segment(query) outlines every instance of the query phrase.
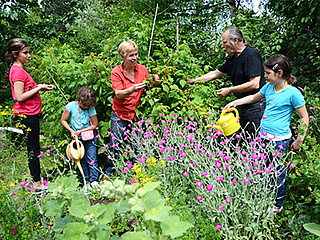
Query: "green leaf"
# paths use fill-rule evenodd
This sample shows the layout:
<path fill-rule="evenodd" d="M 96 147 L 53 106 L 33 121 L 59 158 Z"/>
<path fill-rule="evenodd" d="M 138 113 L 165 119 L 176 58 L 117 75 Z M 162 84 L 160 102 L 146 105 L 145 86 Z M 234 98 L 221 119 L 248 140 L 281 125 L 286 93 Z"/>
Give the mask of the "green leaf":
<path fill-rule="evenodd" d="M 88 213 L 88 212 L 90 208 L 90 204 L 89 200 L 82 195 L 78 194 L 74 194 L 69 211 L 70 211 L 70 214 L 80 218 L 83 218 L 86 213 Z"/>
<path fill-rule="evenodd" d="M 320 236 L 320 226 L 319 224 L 311 223 L 306 223 L 308 224 L 304 224 L 303 227 L 308 231 L 316 235 L 316 236 Z"/>
<path fill-rule="evenodd" d="M 67 224 L 67 227 L 63 236 L 63 239 L 68 240 L 88 240 L 89 238 L 87 235 L 83 234 L 83 229 L 85 229 L 86 225 L 87 224 L 76 222 L 72 223 Z"/>
<path fill-rule="evenodd" d="M 143 190 L 144 188 L 145 192 L 147 192 L 151 191 L 156 188 L 162 183 L 158 181 L 156 182 L 148 182 L 144 185 Z"/>
<path fill-rule="evenodd" d="M 122 235 L 122 239 L 127 240 L 153 240 L 151 236 L 150 237 L 150 233 L 149 231 L 146 231 L 142 232 L 128 232 Z"/>
<path fill-rule="evenodd" d="M 53 231 L 58 232 L 62 231 L 66 228 L 67 224 L 72 222 L 72 220 L 71 216 L 67 216 L 64 218 L 59 218 L 55 219 L 55 221 L 52 228 Z"/>
<path fill-rule="evenodd" d="M 108 240 L 110 239 L 111 229 L 111 228 L 108 230 L 99 230 L 96 235 L 96 240 Z"/>
<path fill-rule="evenodd" d="M 167 93 L 168 92 L 170 91 L 169 87 L 166 85 L 162 85 L 162 87 L 163 91 Z"/>
<path fill-rule="evenodd" d="M 186 84 L 187 82 L 183 79 L 182 78 L 179 82 L 182 87 L 183 88 Z"/>
<path fill-rule="evenodd" d="M 62 211 L 63 211 L 63 207 L 67 201 L 65 200 L 50 200 L 46 203 L 45 207 L 46 211 L 45 215 L 48 217 L 52 216 L 61 217 Z"/>
<path fill-rule="evenodd" d="M 179 217 L 175 215 L 171 216 L 170 216 L 168 220 L 165 221 L 160 224 L 162 231 L 164 235 L 168 235 L 172 238 L 175 238 L 183 235 L 189 228 L 193 227 L 193 225 L 189 223 L 184 221 L 180 221 Z"/>

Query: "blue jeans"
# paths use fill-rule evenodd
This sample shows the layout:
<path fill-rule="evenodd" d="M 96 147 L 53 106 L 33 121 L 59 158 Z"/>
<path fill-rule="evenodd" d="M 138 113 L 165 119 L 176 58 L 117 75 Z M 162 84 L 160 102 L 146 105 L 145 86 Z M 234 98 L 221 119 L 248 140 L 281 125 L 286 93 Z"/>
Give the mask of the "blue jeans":
<path fill-rule="evenodd" d="M 80 140 L 83 144 L 85 149 L 85 153 L 84 157 L 80 160 L 81 165 L 83 169 L 86 180 L 86 182 L 89 182 L 98 181 L 99 176 L 99 172 L 97 160 L 97 158 L 96 139 L 91 140 L 86 141 Z"/>
<path fill-rule="evenodd" d="M 283 205 L 284 199 L 286 191 L 287 181 L 286 170 L 286 166 L 285 166 L 281 164 L 281 159 L 285 156 L 277 157 L 273 158 L 273 152 L 269 152 L 268 155 L 268 159 L 267 164 L 268 166 L 271 162 L 275 166 L 277 171 L 281 173 L 280 174 L 276 182 L 277 186 L 276 193 L 276 201 L 275 206 L 280 207 L 284 206 Z M 274 145 L 274 150 L 277 150 L 284 154 L 286 153 L 289 146 L 290 139 L 286 139 L 286 140 L 272 142 Z M 266 141 L 269 142 L 271 141 Z"/>
<path fill-rule="evenodd" d="M 124 131 L 129 130 L 131 131 L 131 127 L 128 125 L 133 123 L 128 121 L 122 120 L 116 115 L 114 111 L 112 111 L 111 114 L 111 131 L 110 142 L 108 150 L 108 156 L 107 160 L 105 164 L 105 173 L 109 176 L 113 173 L 114 169 L 114 161 L 117 161 L 119 158 L 121 153 L 120 151 L 122 144 L 124 141 Z M 136 148 L 133 145 L 134 149 Z"/>

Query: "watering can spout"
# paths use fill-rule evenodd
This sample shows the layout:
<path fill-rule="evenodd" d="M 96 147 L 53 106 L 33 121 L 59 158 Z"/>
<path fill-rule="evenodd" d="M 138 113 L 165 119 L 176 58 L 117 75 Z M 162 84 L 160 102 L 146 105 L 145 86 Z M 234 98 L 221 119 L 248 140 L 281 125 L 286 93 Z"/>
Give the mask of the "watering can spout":
<path fill-rule="evenodd" d="M 214 124 L 216 125 L 211 126 L 214 128 L 222 132 L 223 132 L 222 127 L 219 127 L 221 126 Z"/>

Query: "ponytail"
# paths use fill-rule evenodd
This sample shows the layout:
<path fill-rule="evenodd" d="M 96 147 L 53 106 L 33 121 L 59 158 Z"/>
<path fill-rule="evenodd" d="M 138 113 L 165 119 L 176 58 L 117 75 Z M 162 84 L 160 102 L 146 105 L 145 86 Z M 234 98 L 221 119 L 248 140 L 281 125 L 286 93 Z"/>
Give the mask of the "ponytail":
<path fill-rule="evenodd" d="M 288 77 L 287 82 L 288 84 L 293 86 L 297 88 L 302 94 L 304 97 L 305 92 L 304 92 L 303 88 L 301 88 L 298 84 L 296 77 L 291 74 L 290 73 L 289 79 Z"/>

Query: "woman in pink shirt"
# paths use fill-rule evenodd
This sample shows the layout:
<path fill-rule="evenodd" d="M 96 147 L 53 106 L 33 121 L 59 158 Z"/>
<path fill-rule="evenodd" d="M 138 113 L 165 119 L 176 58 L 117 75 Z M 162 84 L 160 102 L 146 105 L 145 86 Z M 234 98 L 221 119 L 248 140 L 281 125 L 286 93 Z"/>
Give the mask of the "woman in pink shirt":
<path fill-rule="evenodd" d="M 24 64 L 28 63 L 30 59 L 30 48 L 28 43 L 24 39 L 16 38 L 9 41 L 5 55 L 7 61 L 8 69 L 5 77 L 9 79 L 11 86 L 12 95 L 15 102 L 13 109 L 14 116 L 23 115 L 26 117 L 20 122 L 32 131 L 27 132 L 28 165 L 34 182 L 33 187 L 41 191 L 48 188 L 42 183 L 41 178 L 40 164 L 38 156 L 40 155 L 40 146 L 39 135 L 40 131 L 38 114 L 41 113 L 41 100 L 39 92 L 41 90 L 52 90 L 54 86 L 53 85 L 39 84 L 37 85 L 29 74 L 23 68 Z"/>

